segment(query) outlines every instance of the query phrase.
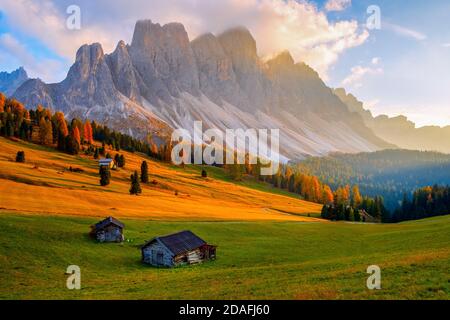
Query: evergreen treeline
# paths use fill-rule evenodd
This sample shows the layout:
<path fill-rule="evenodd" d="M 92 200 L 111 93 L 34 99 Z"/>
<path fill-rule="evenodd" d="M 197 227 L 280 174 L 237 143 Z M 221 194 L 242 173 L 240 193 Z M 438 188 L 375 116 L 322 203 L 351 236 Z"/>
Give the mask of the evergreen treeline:
<path fill-rule="evenodd" d="M 401 205 L 394 213 L 392 217 L 392 222 L 398 222 L 410 220 L 414 220 L 437 216 L 450 214 L 450 186 L 441 186 L 435 185 L 432 187 L 427 187 L 421 188 L 415 191 L 414 192 L 411 199 L 405 194 Z"/>
<path fill-rule="evenodd" d="M 75 155 L 83 151 L 97 159 L 101 156 L 106 157 L 105 150 L 106 144 L 116 151 L 125 150 L 131 152 L 139 152 L 144 153 L 154 158 L 164 161 L 170 161 L 171 151 L 171 144 L 163 144 L 158 147 L 152 143 L 150 144 L 122 133 L 112 130 L 106 126 L 98 124 L 94 121 L 82 121 L 76 118 L 68 122 L 62 112 L 57 112 L 53 113 L 40 105 L 34 110 L 27 110 L 23 104 L 14 99 L 8 99 L 0 92 L 0 136 L 9 137 L 14 137 L 48 146 L 55 146 L 60 151 Z M 119 155 L 116 161 L 119 167 L 125 167 L 125 158 Z M 102 147 L 96 149 L 93 145 L 94 140 L 102 142 Z"/>
<path fill-rule="evenodd" d="M 326 157 L 313 157 L 292 165 L 300 171 L 315 176 L 334 189 L 343 185 L 358 185 L 362 193 L 371 197 L 382 196 L 386 206 L 390 211 L 394 211 L 401 203 L 404 193 L 411 194 L 415 190 L 428 185 L 450 185 L 450 155 L 433 152 L 426 152 L 403 150 L 385 150 L 372 153 L 348 154 L 336 154 Z"/>

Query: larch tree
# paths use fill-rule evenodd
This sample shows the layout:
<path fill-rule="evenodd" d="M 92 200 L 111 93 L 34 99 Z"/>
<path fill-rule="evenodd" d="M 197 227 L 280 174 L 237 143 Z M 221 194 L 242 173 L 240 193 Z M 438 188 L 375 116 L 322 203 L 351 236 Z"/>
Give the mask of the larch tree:
<path fill-rule="evenodd" d="M 73 139 L 77 142 L 79 146 L 81 145 L 81 141 L 80 132 L 77 126 L 74 126 L 72 130 L 72 135 Z"/>
<path fill-rule="evenodd" d="M 87 119 L 84 124 L 83 130 L 83 134 L 84 140 L 85 141 L 89 144 L 93 144 L 94 140 L 93 139 L 93 130 L 91 124 Z"/>
<path fill-rule="evenodd" d="M 5 102 L 6 102 L 6 98 L 4 94 L 0 92 L 0 112 L 4 112 Z"/>
<path fill-rule="evenodd" d="M 51 121 L 47 120 L 43 117 L 41 117 L 39 124 L 39 139 L 41 144 L 45 145 L 49 145 L 53 143 L 53 131 Z"/>
<path fill-rule="evenodd" d="M 323 189 L 323 199 L 322 197 L 323 204 L 328 205 L 329 205 L 333 204 L 334 200 L 334 196 L 332 191 L 330 187 L 327 185 L 325 185 Z"/>
<path fill-rule="evenodd" d="M 356 184 L 352 189 L 352 205 L 355 209 L 359 208 L 362 202 L 362 197 L 360 193 L 359 187 Z"/>

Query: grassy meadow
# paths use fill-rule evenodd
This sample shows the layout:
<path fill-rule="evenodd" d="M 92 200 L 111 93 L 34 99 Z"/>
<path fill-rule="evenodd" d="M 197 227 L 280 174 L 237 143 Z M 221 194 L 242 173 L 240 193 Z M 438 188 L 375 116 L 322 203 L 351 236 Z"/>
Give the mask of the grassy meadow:
<path fill-rule="evenodd" d="M 98 244 L 88 238 L 89 225 L 97 221 L 92 218 L 18 215 L 4 212 L 0 216 L 0 299 L 290 299 L 450 299 L 450 216 L 394 225 L 299 222 L 175 222 L 124 220 L 126 227 L 125 235 L 128 241 L 122 244 Z M 159 269 L 141 264 L 139 245 L 152 237 L 186 229 L 190 229 L 214 245 L 218 245 L 217 260 L 199 265 L 167 269 Z M 374 263 L 382 269 L 382 290 L 371 291 L 366 288 L 366 268 Z M 67 290 L 65 270 L 71 263 L 81 267 L 81 290 Z"/>
<path fill-rule="evenodd" d="M 192 166 L 181 168 L 153 160 L 143 155 L 120 151 L 126 158 L 126 167 L 112 172 L 111 184 L 106 187 L 99 186 L 98 162 L 91 157 L 82 155 L 72 156 L 59 152 L 54 149 L 25 142 L 0 138 L 0 209 L 24 213 L 37 214 L 93 216 L 99 217 L 112 215 L 119 217 L 165 220 L 259 220 L 277 221 L 284 220 L 311 221 L 320 214 L 321 205 L 300 200 L 298 196 L 274 188 L 268 184 L 247 180 L 236 183 L 232 182 L 221 168 L 206 168 L 209 174 L 208 179 L 201 178 L 201 168 Z M 143 193 L 138 197 L 129 195 L 130 175 L 136 170 L 140 171 L 140 165 L 144 159 L 149 163 L 150 184 L 142 185 Z M 25 151 L 27 163 L 16 163 L 15 158 L 17 151 Z M 68 171 L 69 167 L 80 168 L 85 172 L 75 173 Z M 116 151 L 106 150 L 114 157 Z"/>
<path fill-rule="evenodd" d="M 66 155 L 54 149 L 0 137 L 0 299 L 450 299 L 450 216 L 392 225 L 349 223 L 332 223 L 319 219 L 321 205 L 303 201 L 297 196 L 250 179 L 237 182 L 231 181 L 223 169 L 207 167 L 208 179 L 200 178 L 201 168 L 193 166 L 177 167 L 153 160 L 143 155 L 125 152 L 126 167 L 112 172 L 111 186 L 99 187 L 98 164 L 92 157 Z M 199 265 L 168 269 L 155 268 L 141 264 L 139 246 L 152 237 L 189 229 L 212 244 L 218 245 L 217 260 Z M 125 235 L 127 242 L 120 244 L 98 244 L 88 237 L 90 225 L 111 214 L 126 224 Z M 149 163 L 150 183 L 142 186 L 142 196 L 129 196 L 129 174 L 138 169 L 144 158 Z M 379 265 L 382 271 L 382 290 L 369 291 L 366 287 L 368 265 Z M 77 264 L 81 269 L 81 290 L 70 291 L 66 287 L 66 267 Z M 26 163 L 14 162 L 17 151 L 25 151 Z M 68 171 L 69 166 L 82 169 L 81 174 Z M 116 151 L 107 150 L 114 156 Z"/>

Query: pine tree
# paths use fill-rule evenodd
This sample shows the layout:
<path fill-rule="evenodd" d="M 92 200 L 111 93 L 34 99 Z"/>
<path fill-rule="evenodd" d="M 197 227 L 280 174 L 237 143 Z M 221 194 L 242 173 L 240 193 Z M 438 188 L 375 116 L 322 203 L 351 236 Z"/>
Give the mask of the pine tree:
<path fill-rule="evenodd" d="M 75 155 L 79 153 L 80 146 L 79 145 L 75 139 L 70 135 L 67 135 L 65 139 L 65 145 L 64 149 L 66 153 L 73 155 Z"/>
<path fill-rule="evenodd" d="M 16 162 L 20 163 L 24 163 L 25 161 L 25 152 L 23 151 L 18 151 L 16 155 Z"/>
<path fill-rule="evenodd" d="M 149 182 L 148 169 L 148 165 L 146 161 L 143 161 L 141 165 L 141 182 L 143 183 L 147 183 Z"/>
<path fill-rule="evenodd" d="M 124 155 L 120 155 L 119 158 L 119 165 L 117 165 L 121 168 L 124 168 L 125 166 L 125 159 Z"/>
<path fill-rule="evenodd" d="M 329 219 L 330 215 L 329 214 L 330 209 L 331 209 L 328 205 L 324 205 L 321 212 L 321 217 L 324 219 Z"/>
<path fill-rule="evenodd" d="M 130 178 L 131 180 L 131 187 L 129 191 L 130 193 L 130 195 L 138 195 L 142 193 L 141 187 L 140 186 L 138 172 L 136 171 L 132 174 Z"/>
<path fill-rule="evenodd" d="M 100 178 L 100 185 L 102 186 L 106 186 L 110 184 L 110 178 L 111 176 L 109 168 L 105 166 L 101 166 L 99 170 Z"/>

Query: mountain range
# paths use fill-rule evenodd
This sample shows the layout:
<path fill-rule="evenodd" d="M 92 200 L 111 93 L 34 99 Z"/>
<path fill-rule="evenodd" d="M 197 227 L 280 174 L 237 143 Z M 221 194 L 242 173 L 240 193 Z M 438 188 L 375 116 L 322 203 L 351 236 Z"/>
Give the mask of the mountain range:
<path fill-rule="evenodd" d="M 205 128 L 232 129 L 242 128 L 269 129 L 280 128 L 280 152 L 285 160 L 325 155 L 336 151 L 349 153 L 378 150 L 405 146 L 404 141 L 393 137 L 398 131 L 396 119 L 373 118 L 354 97 L 344 92 L 327 87 L 316 72 L 304 63 L 296 63 L 288 51 L 264 58 L 258 57 L 256 41 L 248 30 L 242 27 L 231 29 L 219 35 L 205 34 L 191 41 L 183 25 L 176 23 L 161 25 L 148 20 L 137 21 L 131 44 L 120 41 L 113 53 L 105 54 L 100 43 L 82 46 L 77 52 L 75 62 L 70 69 L 66 78 L 61 83 L 47 84 L 39 79 L 26 79 L 19 77 L 20 86 L 2 89 L 30 107 L 40 104 L 65 113 L 68 118 L 76 117 L 93 119 L 113 128 L 140 138 L 166 136 L 175 128 L 185 128 L 192 131 L 194 121 L 202 120 Z M 5 75 L 0 74 L 0 89 L 3 82 Z M 425 149 L 436 147 L 439 151 L 438 146 L 427 144 Z M 407 122 L 409 130 L 416 130 Z M 383 130 L 386 125 L 390 130 Z"/>
<path fill-rule="evenodd" d="M 404 149 L 426 151 L 438 151 L 444 153 L 450 153 L 450 126 L 443 127 L 435 126 L 427 126 L 416 128 L 416 124 L 401 115 L 391 118 L 385 115 L 374 117 L 370 111 L 365 109 L 363 103 L 351 94 L 347 94 L 345 89 L 339 88 L 334 91 L 337 96 L 346 104 L 351 112 L 358 113 L 363 118 L 365 125 L 371 129 L 377 136 Z"/>
<path fill-rule="evenodd" d="M 2 92 L 8 96 L 12 95 L 23 83 L 29 79 L 27 74 L 23 67 L 20 67 L 20 68 L 10 73 L 6 72 L 0 72 L 0 92 Z"/>

